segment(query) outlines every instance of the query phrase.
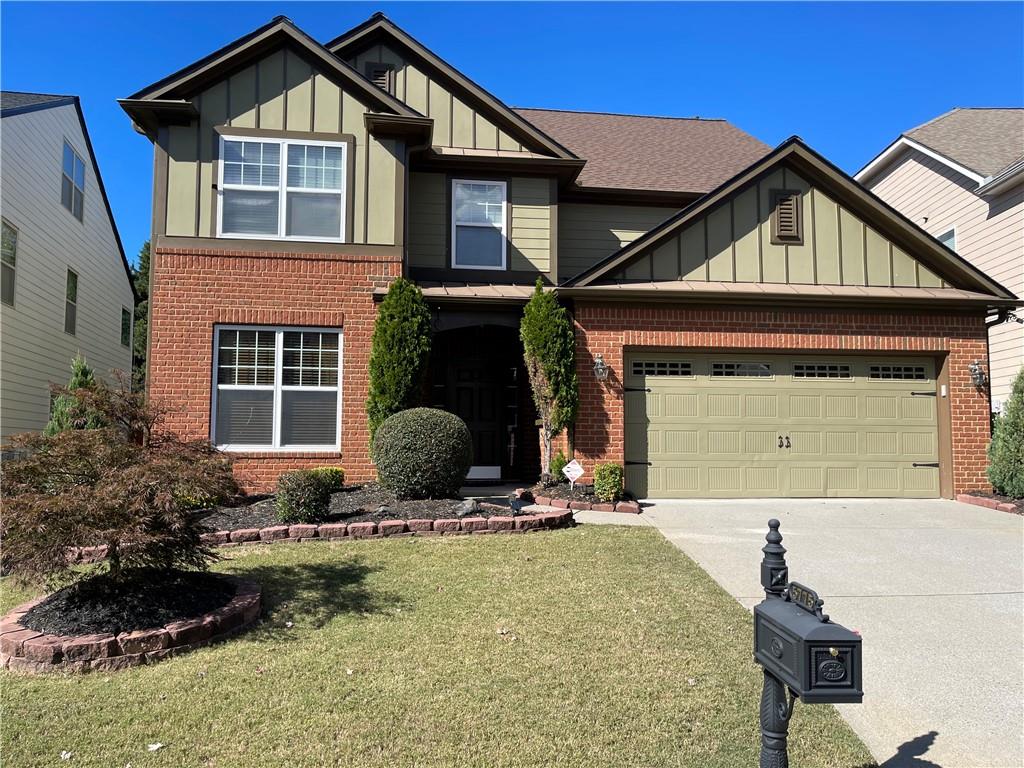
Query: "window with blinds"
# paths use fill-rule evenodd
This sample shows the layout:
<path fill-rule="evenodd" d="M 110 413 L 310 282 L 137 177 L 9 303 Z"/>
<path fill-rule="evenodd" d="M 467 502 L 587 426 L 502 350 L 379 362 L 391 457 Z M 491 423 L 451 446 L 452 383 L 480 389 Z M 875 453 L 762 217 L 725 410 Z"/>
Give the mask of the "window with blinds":
<path fill-rule="evenodd" d="M 502 181 L 484 181 L 455 179 L 452 183 L 452 267 L 465 269 L 502 270 L 506 269 L 507 240 L 506 233 L 506 216 L 507 184 Z"/>
<path fill-rule="evenodd" d="M 800 245 L 803 241 L 801 196 L 799 191 L 785 190 L 772 190 L 771 196 L 772 202 L 771 224 L 772 228 L 772 243 L 777 244 L 785 244 Z"/>
<path fill-rule="evenodd" d="M 291 449 L 333 451 L 339 449 L 340 361 L 341 333 L 335 330 L 241 327 L 218 327 L 215 338 L 215 365 L 214 442 L 225 450 L 286 450 Z"/>

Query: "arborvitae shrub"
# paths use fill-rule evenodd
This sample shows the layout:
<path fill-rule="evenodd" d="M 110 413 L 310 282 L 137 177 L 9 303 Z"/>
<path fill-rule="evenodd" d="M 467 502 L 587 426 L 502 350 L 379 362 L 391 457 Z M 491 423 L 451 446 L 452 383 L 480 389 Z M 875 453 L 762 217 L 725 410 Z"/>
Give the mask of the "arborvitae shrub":
<path fill-rule="evenodd" d="M 997 418 L 992 441 L 989 448 L 989 458 L 988 477 L 997 493 L 1014 498 L 1024 498 L 1024 367 L 1015 378 L 1010 397 L 1006 403 L 1003 413 Z"/>
<path fill-rule="evenodd" d="M 551 476 L 554 481 L 563 482 L 566 478 L 563 473 L 563 469 L 569 462 L 563 451 L 559 450 L 551 460 L 550 467 Z"/>
<path fill-rule="evenodd" d="M 80 409 L 79 399 L 76 393 L 80 390 L 91 390 L 97 387 L 93 370 L 80 355 L 76 355 L 71 362 L 71 376 L 66 387 L 54 394 L 50 419 L 43 431 L 45 436 L 52 436 L 68 429 L 93 429 L 103 425 L 102 421 L 94 411 Z"/>

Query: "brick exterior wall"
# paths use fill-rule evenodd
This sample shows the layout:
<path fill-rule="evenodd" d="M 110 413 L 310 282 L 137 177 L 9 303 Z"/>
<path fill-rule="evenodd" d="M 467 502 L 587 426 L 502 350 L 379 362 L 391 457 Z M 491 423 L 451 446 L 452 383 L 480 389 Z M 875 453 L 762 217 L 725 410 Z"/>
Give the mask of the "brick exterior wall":
<path fill-rule="evenodd" d="M 575 311 L 577 342 L 577 365 L 580 383 L 580 409 L 575 432 L 575 453 L 588 470 L 598 461 L 624 461 L 624 414 L 621 382 L 624 354 L 632 348 L 685 347 L 710 352 L 733 349 L 878 351 L 947 354 L 950 380 L 949 403 L 952 417 L 953 493 L 990 488 L 985 472 L 989 430 L 989 399 L 972 385 L 967 368 L 971 360 L 987 361 L 986 331 L 982 315 L 847 311 L 780 311 L 707 309 L 635 304 L 602 304 L 577 301 Z M 593 374 L 594 355 L 601 353 L 611 372 L 606 383 L 597 382 Z"/>
<path fill-rule="evenodd" d="M 331 454 L 299 452 L 236 454 L 235 475 L 248 491 L 271 490 L 279 474 L 287 470 L 329 464 L 343 466 L 352 481 L 365 481 L 375 476 L 368 454 L 368 432 L 364 407 L 368 383 L 367 369 L 375 310 L 372 292 L 375 287 L 385 287 L 401 273 L 401 259 L 377 256 L 339 256 L 323 254 L 256 253 L 239 250 L 195 250 L 162 248 L 153 251 L 148 390 L 151 398 L 168 410 L 166 425 L 189 439 L 209 439 L 210 425 L 213 329 L 216 323 L 334 327 L 343 330 L 341 452 Z"/>

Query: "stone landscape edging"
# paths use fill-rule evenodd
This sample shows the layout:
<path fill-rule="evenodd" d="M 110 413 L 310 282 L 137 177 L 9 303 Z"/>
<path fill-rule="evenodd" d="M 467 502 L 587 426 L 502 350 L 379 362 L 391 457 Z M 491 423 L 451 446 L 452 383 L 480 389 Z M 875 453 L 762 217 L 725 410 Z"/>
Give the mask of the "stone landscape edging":
<path fill-rule="evenodd" d="M 616 512 L 634 514 L 640 514 L 642 510 L 639 503 L 634 501 L 602 502 L 591 502 L 579 500 L 571 500 L 534 495 L 531 491 L 524 488 L 519 488 L 514 492 L 518 500 L 532 499 L 533 503 L 543 506 L 550 506 L 577 511 Z"/>
<path fill-rule="evenodd" d="M 956 501 L 1005 512 L 1016 513 L 1016 505 L 1012 503 L 998 501 L 997 499 L 969 494 L 957 494 Z"/>
<path fill-rule="evenodd" d="M 33 674 L 63 672 L 113 671 L 156 662 L 230 637 L 247 629 L 259 619 L 261 608 L 261 587 L 254 582 L 229 575 L 217 574 L 236 585 L 235 595 L 226 605 L 195 618 L 172 622 L 160 627 L 117 634 L 105 633 L 70 636 L 46 634 L 23 626 L 20 621 L 31 609 L 45 600 L 46 596 L 32 600 L 12 610 L 0 620 L 0 666 L 12 671 Z"/>

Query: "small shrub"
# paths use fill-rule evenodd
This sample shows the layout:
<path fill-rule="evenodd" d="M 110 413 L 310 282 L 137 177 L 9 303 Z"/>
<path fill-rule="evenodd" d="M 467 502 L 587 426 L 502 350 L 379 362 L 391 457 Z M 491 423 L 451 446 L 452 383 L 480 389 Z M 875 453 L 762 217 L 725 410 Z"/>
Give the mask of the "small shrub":
<path fill-rule="evenodd" d="M 996 493 L 1018 499 L 1024 498 L 1024 367 L 1016 377 L 1009 397 L 1002 413 L 996 421 L 992 442 L 989 447 L 989 459 L 988 476 Z"/>
<path fill-rule="evenodd" d="M 596 465 L 594 475 L 594 493 L 602 502 L 617 502 L 622 497 L 624 488 L 624 475 L 622 466 L 614 463 L 605 463 Z"/>
<path fill-rule="evenodd" d="M 345 480 L 345 472 L 343 468 L 339 467 L 320 467 L 309 470 L 311 472 L 322 477 L 328 487 L 330 493 L 340 492 L 344 488 Z"/>
<path fill-rule="evenodd" d="M 71 361 L 71 376 L 66 387 L 53 389 L 53 398 L 50 419 L 44 429 L 44 435 L 51 436 L 70 429 L 93 429 L 104 426 L 100 416 L 90 409 L 82 409 L 81 404 L 81 390 L 95 390 L 96 382 L 93 370 L 80 355 L 76 355 Z"/>
<path fill-rule="evenodd" d="M 565 481 L 566 477 L 563 473 L 563 469 L 569 462 L 563 451 L 559 450 L 557 454 L 551 459 L 550 471 L 552 480 L 559 482 Z"/>
<path fill-rule="evenodd" d="M 436 409 L 426 408 L 414 408 L 394 415 L 385 420 L 378 429 L 374 445 L 374 455 L 381 485 L 403 499 L 418 498 L 454 498 L 464 483 L 473 458 L 471 435 L 465 423 L 456 415 Z"/>
<path fill-rule="evenodd" d="M 323 473 L 313 470 L 299 470 L 283 473 L 278 480 L 275 504 L 278 519 L 283 523 L 315 523 L 326 519 L 329 511 L 332 478 Z"/>

